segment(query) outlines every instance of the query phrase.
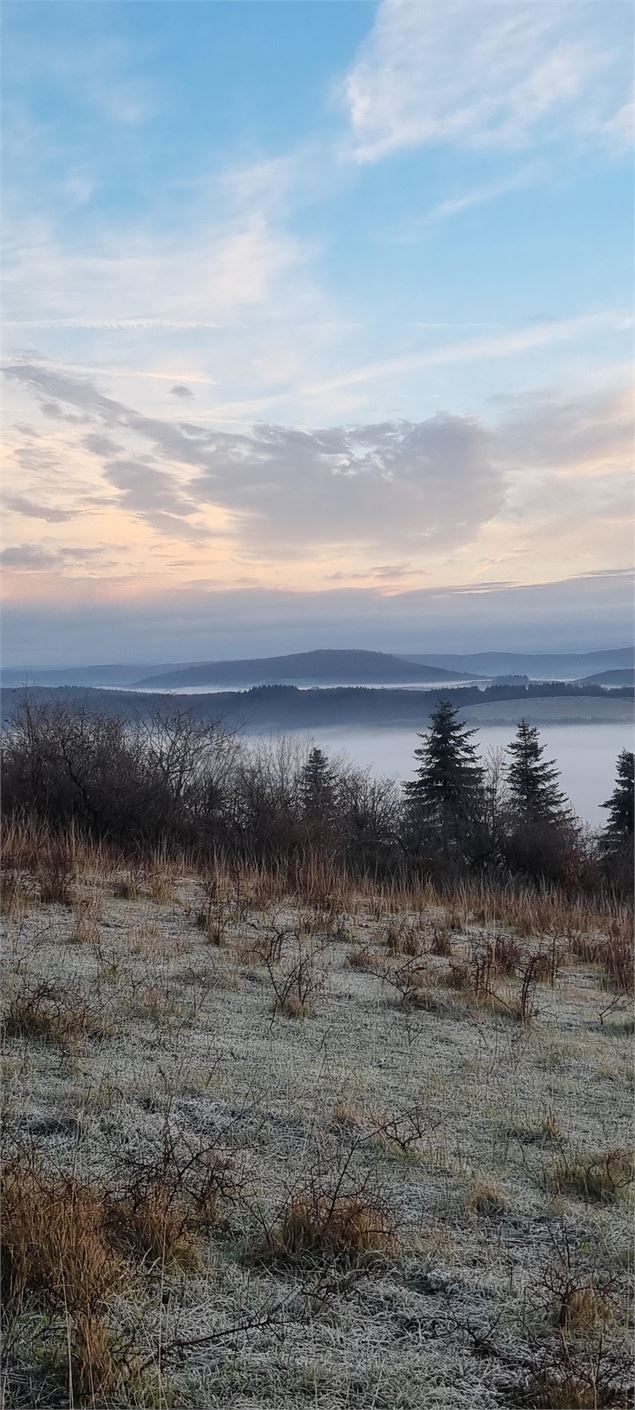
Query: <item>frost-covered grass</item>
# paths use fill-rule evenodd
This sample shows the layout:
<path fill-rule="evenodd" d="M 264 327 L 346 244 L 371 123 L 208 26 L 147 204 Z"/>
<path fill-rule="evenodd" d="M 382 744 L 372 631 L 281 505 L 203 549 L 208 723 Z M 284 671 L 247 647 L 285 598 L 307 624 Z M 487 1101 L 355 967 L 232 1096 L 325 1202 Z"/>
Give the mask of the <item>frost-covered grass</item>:
<path fill-rule="evenodd" d="M 399 1407 L 623 1406 L 631 1380 L 627 1322 L 630 1244 L 632 1023 L 628 1001 L 602 963 L 620 922 L 564 915 L 543 899 L 532 913 L 539 933 L 528 934 L 527 911 L 502 904 L 495 919 L 464 893 L 442 908 L 431 898 L 349 889 L 330 897 L 294 899 L 277 886 L 209 883 L 178 873 L 120 874 L 86 863 L 73 880 L 68 904 L 42 900 L 37 878 L 17 877 L 4 912 L 4 1243 L 5 1405 L 209 1407 L 395 1410 Z"/>

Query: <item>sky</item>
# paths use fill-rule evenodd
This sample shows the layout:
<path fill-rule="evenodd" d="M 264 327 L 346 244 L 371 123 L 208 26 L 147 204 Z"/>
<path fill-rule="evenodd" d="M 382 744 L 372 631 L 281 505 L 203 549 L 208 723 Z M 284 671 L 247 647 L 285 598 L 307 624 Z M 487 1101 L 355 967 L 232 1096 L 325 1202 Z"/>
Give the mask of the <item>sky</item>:
<path fill-rule="evenodd" d="M 3 659 L 7 666 L 174 661 L 346 646 L 387 650 L 590 649 L 627 644 L 632 634 L 632 12 L 630 0 L 241 0 L 4 1 L 3 418 L 6 447 L 2 487 Z"/>

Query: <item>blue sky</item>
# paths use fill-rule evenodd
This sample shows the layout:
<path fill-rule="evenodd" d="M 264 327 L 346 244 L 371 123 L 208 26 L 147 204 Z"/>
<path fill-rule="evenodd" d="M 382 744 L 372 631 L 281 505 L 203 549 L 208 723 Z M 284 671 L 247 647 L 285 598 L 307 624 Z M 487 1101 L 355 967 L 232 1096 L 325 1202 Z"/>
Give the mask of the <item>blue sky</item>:
<path fill-rule="evenodd" d="M 23 663 L 94 659 L 96 621 L 106 655 L 176 658 L 336 644 L 405 647 L 491 645 L 529 645 L 599 645 L 628 638 L 629 621 L 632 292 L 632 10 L 623 0 L 381 0 L 380 4 L 254 0 L 17 4 L 4 6 L 5 427 L 5 657 Z"/>

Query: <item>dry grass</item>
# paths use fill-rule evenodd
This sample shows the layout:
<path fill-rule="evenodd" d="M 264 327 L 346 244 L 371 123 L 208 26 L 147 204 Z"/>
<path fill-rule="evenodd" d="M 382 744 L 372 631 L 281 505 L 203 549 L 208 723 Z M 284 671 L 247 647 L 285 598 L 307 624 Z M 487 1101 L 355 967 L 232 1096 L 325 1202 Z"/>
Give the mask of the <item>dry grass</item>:
<path fill-rule="evenodd" d="M 42 1326 L 47 1327 L 47 1318 L 60 1319 L 65 1331 L 65 1349 L 48 1358 L 53 1369 L 57 1364 L 60 1387 L 54 1403 L 73 1405 L 135 1404 L 145 1378 L 139 1374 L 141 1359 L 128 1338 L 113 1333 L 107 1319 L 112 1300 L 131 1290 L 134 1273 L 121 1256 L 109 1226 L 109 1192 L 98 1186 L 85 1185 L 73 1178 L 48 1175 L 23 1156 L 6 1163 L 2 1177 L 2 1222 L 0 1238 L 3 1313 L 7 1327 L 23 1315 L 27 1300 L 38 1310 Z"/>
<path fill-rule="evenodd" d="M 382 975 L 386 972 L 386 961 L 381 955 L 375 952 L 368 946 L 354 948 L 347 954 L 345 963 L 348 968 L 355 970 Z"/>
<path fill-rule="evenodd" d="M 107 1221 L 109 1236 L 116 1247 L 120 1248 L 127 1257 L 162 1264 L 176 1264 L 186 1268 L 195 1268 L 199 1262 L 200 1240 L 199 1234 L 192 1226 L 192 1214 L 186 1203 L 175 1198 L 173 1191 L 158 1185 L 139 1194 L 109 1201 L 107 1208 Z"/>
<path fill-rule="evenodd" d="M 139 875 L 132 871 L 125 874 L 117 876 L 112 883 L 112 890 L 113 896 L 117 899 L 125 901 L 132 901 L 137 899 L 141 893 L 141 884 Z"/>
<path fill-rule="evenodd" d="M 74 926 L 71 938 L 71 943 L 86 944 L 97 944 L 99 940 L 99 922 L 102 912 L 101 899 L 93 895 L 76 895 L 73 902 L 74 920 Z"/>
<path fill-rule="evenodd" d="M 396 956 L 418 957 L 422 951 L 422 941 L 419 933 L 412 925 L 405 923 L 398 924 L 394 921 L 389 925 L 386 935 L 385 944 L 390 953 Z"/>
<path fill-rule="evenodd" d="M 478 1215 L 488 1217 L 494 1217 L 503 1213 L 507 1207 L 507 1202 L 499 1186 L 491 1179 L 479 1178 L 474 1183 L 467 1200 L 467 1208 Z"/>
<path fill-rule="evenodd" d="M 582 1366 L 572 1363 L 566 1353 L 560 1358 L 563 1363 L 558 1369 L 542 1371 L 533 1376 L 520 1404 L 527 1406 L 532 1410 L 628 1410 L 632 1403 L 631 1392 L 608 1375 L 606 1379 L 598 1375 L 592 1361 Z"/>
<path fill-rule="evenodd" d="M 453 951 L 452 938 L 452 929 L 450 925 L 435 925 L 430 945 L 430 954 L 440 957 L 450 957 Z"/>
<path fill-rule="evenodd" d="M 52 904 L 64 906 L 72 906 L 76 866 L 74 850 L 71 842 L 64 839 L 50 838 L 38 862 L 37 875 L 40 901 L 44 904 Z"/>
<path fill-rule="evenodd" d="M 385 1208 L 368 1200 L 363 1194 L 327 1193 L 311 1188 L 292 1198 L 278 1225 L 269 1236 L 266 1253 L 269 1258 L 281 1261 L 328 1257 L 352 1262 L 368 1254 L 394 1254 L 398 1247 L 394 1227 Z"/>
<path fill-rule="evenodd" d="M 553 1173 L 552 1182 L 557 1193 L 575 1196 L 589 1202 L 613 1202 L 623 1195 L 632 1184 L 635 1177 L 635 1158 L 632 1152 L 618 1148 L 607 1152 L 562 1159 Z"/>
<path fill-rule="evenodd" d="M 88 1038 L 102 1038 L 110 1032 L 110 1024 L 107 1016 L 88 1003 L 77 986 L 65 986 L 44 980 L 23 983 L 9 1000 L 4 1021 L 4 1030 L 7 1036 L 48 1041 L 59 1046 L 68 1046 Z"/>
<path fill-rule="evenodd" d="M 10 1308 L 20 1301 L 27 1292 L 56 1309 L 69 1308 L 71 1312 L 95 1313 L 102 1308 L 106 1300 L 124 1281 L 124 1267 L 110 1245 L 105 1233 L 103 1199 L 98 1190 L 83 1186 L 71 1178 L 48 1177 L 19 1158 L 6 1165 L 2 1179 L 2 1227 L 1 1232 L 3 1292 Z"/>
<path fill-rule="evenodd" d="M 154 902 L 160 905 L 167 904 L 174 901 L 176 896 L 175 879 L 171 872 L 152 870 L 149 877 L 149 892 L 151 897 Z"/>
<path fill-rule="evenodd" d="M 614 1308 L 609 1298 L 595 1288 L 591 1279 L 585 1285 L 571 1288 L 563 1299 L 558 1314 L 558 1322 L 568 1334 L 594 1331 L 599 1328 L 603 1328 L 614 1319 Z"/>
<path fill-rule="evenodd" d="M 19 920 L 28 913 L 31 896 L 30 888 L 26 879 L 10 868 L 3 867 L 0 879 L 0 913 L 10 920 Z"/>
<path fill-rule="evenodd" d="M 130 1007 L 130 1012 L 136 1017 L 150 1022 L 159 1027 L 163 1024 L 169 1025 L 173 1020 L 177 1020 L 182 1017 L 184 1012 L 183 1003 L 168 984 L 156 982 L 142 985 L 136 989 Z"/>

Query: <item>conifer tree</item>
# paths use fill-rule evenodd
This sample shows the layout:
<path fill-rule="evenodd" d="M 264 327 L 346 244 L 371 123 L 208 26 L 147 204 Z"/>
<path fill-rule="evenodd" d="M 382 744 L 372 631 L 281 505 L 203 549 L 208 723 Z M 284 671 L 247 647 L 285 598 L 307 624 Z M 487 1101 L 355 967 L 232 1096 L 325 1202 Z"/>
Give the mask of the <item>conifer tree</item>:
<path fill-rule="evenodd" d="M 458 719 L 458 710 L 448 700 L 441 700 L 431 715 L 429 731 L 418 736 L 423 742 L 414 752 L 417 763 L 416 778 L 404 784 L 409 822 L 417 828 L 435 829 L 445 844 L 450 836 L 456 840 L 477 814 L 482 796 L 483 773 L 472 738 L 476 731 L 469 728 Z"/>
<path fill-rule="evenodd" d="M 606 841 L 620 843 L 633 838 L 634 828 L 634 753 L 623 748 L 619 755 L 616 764 L 616 778 L 613 793 L 601 806 L 609 811 L 605 833 Z"/>
<path fill-rule="evenodd" d="M 313 747 L 302 770 L 300 781 L 300 797 L 303 816 L 312 821 L 323 821 L 331 817 L 335 810 L 336 797 L 335 778 L 327 757 L 319 747 Z"/>
<path fill-rule="evenodd" d="M 565 796 L 558 787 L 559 771 L 554 761 L 543 760 L 545 746 L 541 744 L 539 730 L 522 720 L 518 726 L 516 737 L 505 751 L 511 757 L 507 767 L 507 780 L 509 799 L 512 812 L 523 822 L 532 824 L 541 823 L 556 825 L 571 820 L 571 809 Z"/>

